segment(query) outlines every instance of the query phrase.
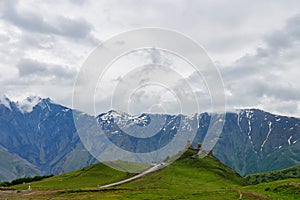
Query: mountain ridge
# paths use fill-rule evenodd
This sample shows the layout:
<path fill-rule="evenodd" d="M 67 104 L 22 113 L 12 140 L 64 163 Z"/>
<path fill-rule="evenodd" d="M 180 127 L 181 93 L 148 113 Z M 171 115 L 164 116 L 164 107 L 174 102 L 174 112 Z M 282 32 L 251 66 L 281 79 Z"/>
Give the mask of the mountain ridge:
<path fill-rule="evenodd" d="M 33 105 L 31 111 L 27 112 L 22 112 L 15 102 L 11 101 L 7 98 L 4 104 L 2 99 L 0 102 L 0 145 L 6 148 L 8 152 L 13 153 L 19 156 L 32 164 L 40 170 L 43 175 L 50 174 L 58 174 L 72 171 L 96 162 L 96 159 L 86 150 L 79 137 L 74 124 L 73 116 L 73 112 L 80 112 L 55 103 L 49 98 L 44 99 L 40 98 L 37 104 Z M 226 118 L 222 133 L 218 141 L 213 150 L 214 155 L 224 163 L 243 175 L 257 172 L 274 170 L 294 166 L 300 164 L 300 149 L 298 140 L 300 131 L 300 118 L 276 115 L 257 109 L 245 109 L 237 112 L 230 112 L 226 113 Z M 107 123 L 120 117 L 121 122 L 142 126 L 146 126 L 153 115 L 145 113 L 136 116 L 132 116 L 126 113 L 126 117 L 122 118 L 125 113 L 119 113 L 116 111 L 110 111 L 106 113 L 102 113 L 95 117 L 85 114 L 84 117 L 92 120 L 113 112 L 117 115 L 103 120 Z M 199 127 L 193 144 L 196 148 L 198 142 L 203 142 L 211 119 L 211 113 L 196 114 L 199 118 Z M 170 135 L 171 131 L 166 127 L 164 134 Z M 175 122 L 170 117 L 171 128 Z M 109 134 L 115 131 L 109 128 Z"/>

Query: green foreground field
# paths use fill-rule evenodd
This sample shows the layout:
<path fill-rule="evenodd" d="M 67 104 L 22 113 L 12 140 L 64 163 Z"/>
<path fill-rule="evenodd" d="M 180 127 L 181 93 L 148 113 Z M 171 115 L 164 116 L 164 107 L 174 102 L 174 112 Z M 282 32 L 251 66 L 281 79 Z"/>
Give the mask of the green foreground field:
<path fill-rule="evenodd" d="M 289 179 L 254 185 L 247 186 L 246 180 L 231 169 L 225 166 L 212 156 L 207 156 L 202 159 L 194 157 L 195 151 L 188 150 L 176 161 L 165 168 L 152 173 L 131 182 L 121 185 L 105 189 L 98 188 L 99 186 L 125 179 L 134 175 L 112 169 L 102 164 L 96 164 L 78 171 L 62 175 L 52 177 L 39 181 L 31 183 L 32 191 L 27 191 L 28 184 L 23 184 L 14 186 L 19 192 L 12 192 L 0 193 L 0 199 L 300 199 L 299 191 L 300 193 L 300 179 Z"/>

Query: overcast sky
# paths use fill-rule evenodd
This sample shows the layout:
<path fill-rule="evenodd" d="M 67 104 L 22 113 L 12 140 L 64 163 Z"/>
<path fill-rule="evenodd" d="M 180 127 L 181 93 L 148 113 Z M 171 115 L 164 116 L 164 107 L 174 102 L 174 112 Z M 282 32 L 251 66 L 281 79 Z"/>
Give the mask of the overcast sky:
<path fill-rule="evenodd" d="M 31 95 L 37 95 L 43 97 L 49 97 L 58 103 L 71 107 L 73 87 L 78 71 L 91 52 L 103 41 L 118 33 L 144 27 L 157 27 L 170 29 L 178 31 L 192 38 L 204 47 L 208 54 L 219 69 L 224 82 L 228 109 L 237 108 L 259 108 L 275 113 L 291 115 L 300 117 L 300 4 L 299 0 L 276 1 L 272 0 L 261 1 L 257 0 L 250 1 L 232 0 L 228 1 L 170 0 L 151 1 L 135 0 L 108 0 L 104 1 L 82 0 L 57 1 L 47 0 L 29 0 L 25 1 L 7 0 L 0 0 L 0 94 L 5 95 L 14 100 L 21 99 Z M 105 103 L 109 89 L 105 87 L 96 95 L 99 99 L 96 112 L 104 112 L 108 109 Z M 143 107 L 143 102 L 148 101 L 147 106 L 160 99 L 162 95 L 151 93 L 152 100 L 148 98 L 140 104 L 142 98 L 134 102 L 135 107 Z M 141 58 L 151 57 L 153 63 L 158 55 L 154 51 L 147 54 L 142 54 Z M 128 61 L 124 60 L 119 66 L 125 66 Z M 166 93 L 166 101 L 173 95 Z M 187 77 L 193 81 L 193 76 Z M 153 92 L 158 90 L 147 89 Z M 167 65 L 172 65 L 172 60 Z"/>

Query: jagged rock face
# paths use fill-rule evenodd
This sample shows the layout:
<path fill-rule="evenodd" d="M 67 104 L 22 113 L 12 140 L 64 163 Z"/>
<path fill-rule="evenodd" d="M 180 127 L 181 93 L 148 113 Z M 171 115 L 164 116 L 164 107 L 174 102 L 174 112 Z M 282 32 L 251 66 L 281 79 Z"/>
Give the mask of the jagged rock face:
<path fill-rule="evenodd" d="M 138 116 L 131 116 L 125 113 L 120 114 L 113 111 L 109 111 L 108 113 L 102 114 L 97 117 L 98 122 L 100 127 L 104 132 L 108 139 L 117 146 L 127 151 L 137 153 L 142 153 L 153 152 L 165 147 L 172 141 L 177 134 L 183 134 L 187 135 L 192 131 L 196 132 L 197 130 L 197 115 L 193 116 L 176 115 L 154 114 L 142 114 Z M 177 146 L 183 145 L 184 146 L 187 140 L 185 136 L 183 141 L 179 139 Z M 153 162 L 159 162 L 164 160 L 153 160 Z M 193 125 L 193 120 L 195 120 Z"/>
<path fill-rule="evenodd" d="M 300 164 L 300 144 L 296 142 L 300 137 L 300 120 L 292 117 L 278 116 L 261 110 L 253 109 L 246 109 L 231 113 L 227 113 L 223 129 L 219 139 L 213 150 L 214 155 L 224 163 L 234 169 L 242 175 L 259 172 L 280 169 Z M 99 120 L 108 131 L 112 137 L 118 138 L 119 133 L 113 125 L 116 121 L 123 121 L 123 124 L 132 123 L 133 119 L 140 123 L 143 121 L 141 117 L 131 118 L 129 119 L 127 114 L 113 114 L 109 113 L 100 115 Z M 198 143 L 203 141 L 207 133 L 210 124 L 211 114 L 206 113 L 198 114 L 199 124 L 197 133 L 192 145 L 197 148 Z M 172 138 L 174 134 L 173 128 L 178 126 L 178 116 L 169 116 L 168 126 L 163 128 L 158 134 L 163 134 L 165 138 Z M 139 151 L 138 147 L 145 152 L 149 146 L 139 145 L 133 140 L 124 144 L 133 147 L 135 151 Z M 181 123 L 187 123 L 186 126 L 191 122 L 185 121 Z M 154 115 L 149 115 L 151 119 Z M 124 140 L 117 142 L 122 143 Z M 106 126 L 108 123 L 110 127 Z"/>
<path fill-rule="evenodd" d="M 10 154 L 16 155 L 21 160 L 16 163 L 22 163 L 32 170 L 28 170 L 28 174 L 57 174 L 81 168 L 96 161 L 84 147 L 76 131 L 73 119 L 73 112 L 79 112 L 54 103 L 49 99 L 44 99 L 33 97 L 21 102 L 13 102 L 6 98 L 0 99 L 0 146 Z M 243 175 L 263 171 L 268 171 L 298 165 L 300 161 L 300 145 L 298 140 L 300 136 L 300 120 L 296 118 L 274 115 L 257 109 L 247 109 L 232 113 L 227 113 L 222 133 L 213 150 L 214 155 L 224 163 Z M 95 117 L 87 115 L 81 115 L 89 120 L 97 120 L 101 128 L 105 130 L 107 135 L 118 144 L 122 144 L 124 148 L 132 148 L 127 150 L 138 152 L 149 151 L 154 148 L 159 148 L 172 139 L 178 128 L 178 121 L 183 119 L 184 126 L 187 131 L 190 121 L 188 116 L 178 115 L 165 115 L 167 122 L 163 129 L 159 131 L 157 136 L 152 138 L 154 144 L 136 142 L 131 138 L 118 136 L 125 133 L 119 130 L 129 128 L 133 124 L 143 128 L 151 123 L 151 120 L 162 116 L 160 115 L 143 114 L 139 116 L 131 116 L 125 113 L 119 113 L 113 110 Z M 203 142 L 206 135 L 212 116 L 207 113 L 197 114 L 199 124 L 196 136 L 192 143 L 196 149 L 198 142 Z M 0 159 L 0 171 L 11 170 L 3 165 L 6 160 Z M 22 173 L 11 174 L 11 177 L 25 176 L 27 172 L 21 169 Z M 158 147 L 155 138 L 161 139 Z M 119 127 L 113 125 L 118 122 Z M 8 179 L 2 178 L 2 181 Z"/>
<path fill-rule="evenodd" d="M 49 99 L 38 99 L 38 102 L 36 99 L 26 99 L 30 102 L 22 102 L 22 105 L 7 100 L 8 104 L 5 105 L 0 103 L 0 145 L 9 152 L 17 155 L 21 158 L 30 163 L 39 170 L 41 174 L 56 174 L 74 170 L 94 162 L 94 160 L 85 149 L 81 143 L 74 124 L 73 119 L 72 110 L 60 105 L 55 104 Z M 6 162 L 0 159 L 0 163 Z"/>
<path fill-rule="evenodd" d="M 247 174 L 280 169 L 300 164 L 300 146 L 299 142 L 300 134 L 300 120 L 296 118 L 274 115 L 260 110 L 252 109 L 248 109 L 235 113 L 228 113 L 226 116 L 226 121 L 220 138 L 217 144 L 214 148 L 214 155 L 219 158 L 222 162 L 231 167 L 241 174 Z"/>

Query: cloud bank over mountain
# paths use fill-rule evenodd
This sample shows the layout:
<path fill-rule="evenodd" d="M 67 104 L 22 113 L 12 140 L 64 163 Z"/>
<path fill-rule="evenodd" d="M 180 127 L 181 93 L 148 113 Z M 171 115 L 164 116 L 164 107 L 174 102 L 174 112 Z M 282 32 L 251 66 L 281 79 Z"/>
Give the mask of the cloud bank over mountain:
<path fill-rule="evenodd" d="M 114 1 L 71 0 L 67 1 L 30 1 L 5 0 L 0 2 L 0 55 L 1 59 L 0 68 L 0 94 L 5 94 L 14 99 L 22 99 L 31 95 L 38 95 L 44 97 L 50 97 L 67 106 L 72 106 L 72 92 L 77 73 L 88 56 L 101 42 L 118 33 L 134 29 L 146 27 L 157 27 L 166 28 L 178 31 L 192 38 L 204 47 L 209 55 L 220 70 L 224 83 L 228 109 L 247 107 L 255 107 L 278 113 L 300 116 L 300 84 L 299 80 L 300 26 L 299 2 L 295 0 L 285 1 L 254 1 L 250 3 L 245 1 L 186 1 Z M 107 111 L 107 105 L 110 101 L 110 97 L 105 90 L 96 96 L 100 96 L 96 101 L 99 112 Z M 143 59 L 148 56 L 148 61 L 156 62 L 160 55 L 154 51 L 145 54 Z M 162 96 L 150 92 L 147 105 L 161 100 Z M 196 85 L 202 84 L 200 79 L 191 74 L 183 77 Z M 204 98 L 206 103 L 207 92 L 199 89 L 196 94 Z M 108 77 L 107 81 L 121 81 L 122 76 Z M 119 63 L 119 71 L 126 72 L 124 66 L 127 62 Z M 175 64 L 179 61 L 171 60 L 164 64 Z M 145 99 L 141 90 L 135 97 L 142 95 L 140 99 Z M 141 101 L 139 106 L 143 107 L 146 101 Z M 144 63 L 140 59 L 137 63 Z"/>

